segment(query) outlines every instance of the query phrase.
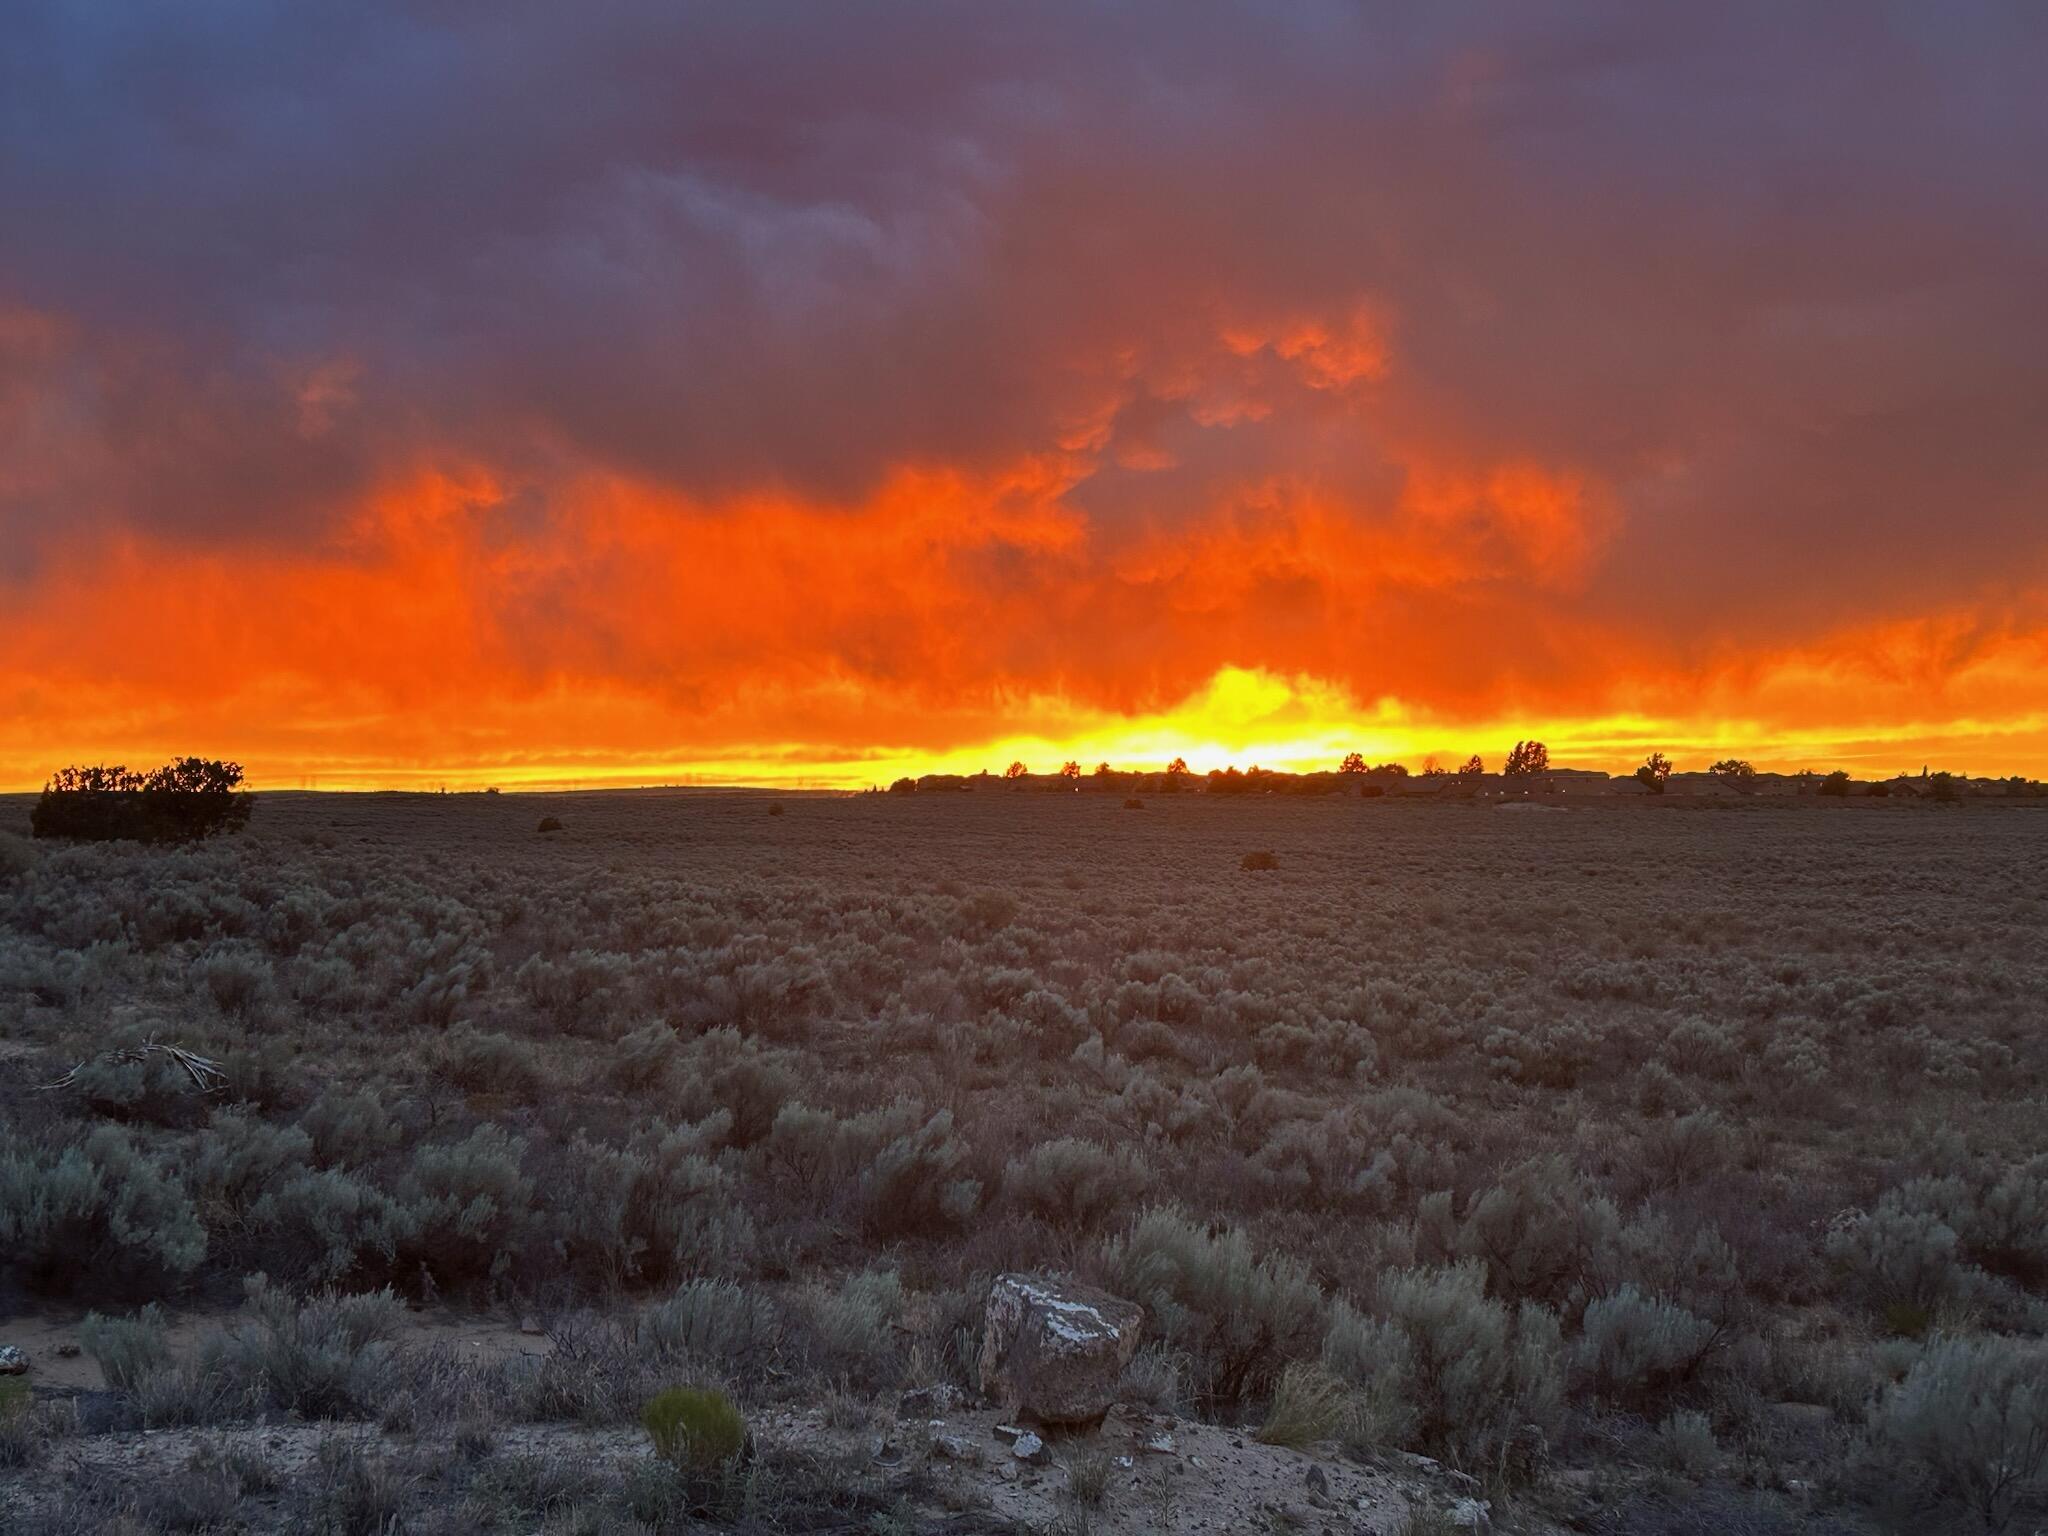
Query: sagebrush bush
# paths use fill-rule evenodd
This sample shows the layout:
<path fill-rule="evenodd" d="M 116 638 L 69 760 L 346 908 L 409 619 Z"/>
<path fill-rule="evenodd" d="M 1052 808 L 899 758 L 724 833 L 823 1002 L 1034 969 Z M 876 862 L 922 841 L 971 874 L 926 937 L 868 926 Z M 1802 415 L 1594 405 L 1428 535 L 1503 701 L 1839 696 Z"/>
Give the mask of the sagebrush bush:
<path fill-rule="evenodd" d="M 785 1330 L 777 1306 L 766 1296 L 728 1281 L 694 1280 L 680 1285 L 671 1295 L 640 1313 L 637 1339 L 661 1356 L 696 1360 L 725 1369 L 751 1372 L 763 1369 L 781 1351 Z"/>
<path fill-rule="evenodd" d="M 1688 1410 L 1677 1410 L 1659 1423 L 1657 1431 L 1658 1448 L 1667 1466 L 1679 1474 L 1696 1481 L 1706 1478 L 1714 1469 L 1719 1458 L 1719 1448 L 1709 1419 L 1704 1413 Z"/>
<path fill-rule="evenodd" d="M 1333 1312 L 1322 1357 L 1339 1378 L 1355 1384 L 1363 1395 L 1362 1432 L 1390 1443 L 1443 1456 L 1463 1467 L 1499 1470 L 1512 1464 L 1526 1425 L 1545 1435 L 1555 1430 L 1562 1408 L 1561 1333 L 1554 1313 L 1527 1301 L 1514 1311 L 1485 1293 L 1485 1270 L 1471 1262 L 1448 1268 L 1416 1269 L 1386 1275 L 1377 1283 L 1371 1315 L 1340 1303 Z"/>
<path fill-rule="evenodd" d="M 1640 1402 L 1696 1375 L 1711 1353 L 1725 1342 L 1721 1328 L 1662 1298 L 1646 1296 L 1632 1284 L 1588 1304 L 1573 1359 L 1581 1376 L 1605 1396 Z"/>
<path fill-rule="evenodd" d="M 1938 1338 L 1929 1343 L 1901 1382 L 1872 1409 L 1871 1427 L 1887 1459 L 1888 1474 L 1915 1493 L 1919 1482 L 1936 1496 L 1963 1504 L 1994 1529 L 2001 1528 L 2019 1505 L 2048 1498 L 2048 1352 L 2038 1342 L 1985 1338 Z"/>
<path fill-rule="evenodd" d="M 207 1232 L 192 1201 L 178 1180 L 121 1128 L 100 1125 L 76 1145 L 61 1150 L 19 1149 L 0 1155 L 0 1261 L 18 1267 L 33 1285 L 66 1289 L 88 1275 L 179 1276 L 195 1270 L 207 1255 Z"/>
<path fill-rule="evenodd" d="M 1091 1230 L 1142 1199 L 1149 1181 L 1144 1164 L 1128 1149 L 1113 1149 L 1076 1137 L 1064 1137 L 1039 1144 L 1007 1163 L 1002 1188 L 1005 1201 L 1056 1226 Z"/>
<path fill-rule="evenodd" d="M 248 1284 L 243 1317 L 209 1351 L 205 1365 L 237 1391 L 283 1411 L 315 1419 L 372 1417 L 378 1411 L 391 1374 L 390 1342 L 404 1322 L 404 1307 L 389 1290 L 355 1295 L 327 1292 L 300 1299 L 258 1277 Z"/>
<path fill-rule="evenodd" d="M 951 1111 L 940 1110 L 923 1124 L 883 1145 L 858 1178 L 862 1217 L 868 1232 L 878 1237 L 924 1234 L 956 1228 L 972 1217 L 980 1202 L 981 1184 L 966 1173 L 968 1147 L 954 1132 Z"/>
<path fill-rule="evenodd" d="M 1127 1236 L 1111 1240 L 1102 1251 L 1102 1266 L 1115 1289 L 1143 1304 L 1162 1339 L 1188 1356 L 1199 1396 L 1232 1403 L 1268 1392 L 1287 1360 L 1311 1356 L 1322 1325 L 1323 1300 L 1318 1288 L 1299 1265 L 1282 1256 L 1256 1258 L 1249 1236 L 1239 1228 L 1210 1233 L 1172 1209 L 1155 1209 L 1142 1214 Z"/>
<path fill-rule="evenodd" d="M 415 1237 L 420 1226 L 414 1212 L 359 1176 L 337 1168 L 306 1169 L 282 1176 L 247 1207 L 247 1224 L 265 1262 L 275 1263 L 280 1272 L 322 1286 L 390 1269 L 401 1247 Z"/>
<path fill-rule="evenodd" d="M 1825 1239 L 1825 1253 L 1842 1269 L 1854 1292 L 1873 1308 L 1927 1314 L 1957 1290 L 1962 1280 L 1956 1232 L 1934 1211 L 1914 1202 L 1909 1193 L 1893 1190 L 1870 1212 L 1856 1212 L 1832 1225 Z"/>
<path fill-rule="evenodd" d="M 809 1311 L 818 1366 L 833 1374 L 843 1374 L 872 1382 L 892 1377 L 897 1353 L 895 1328 L 905 1300 L 901 1280 L 894 1270 L 871 1270 L 846 1276 L 835 1288 L 813 1292 Z"/>
<path fill-rule="evenodd" d="M 1559 1156 L 1547 1155 L 1520 1163 L 1503 1173 L 1500 1182 L 1473 1193 L 1461 1217 L 1453 1218 L 1451 1194 L 1442 1191 L 1419 1202 L 1416 1247 L 1425 1258 L 1442 1263 L 1473 1261 L 1484 1265 L 1491 1290 L 1504 1298 L 1537 1300 L 1554 1307 L 1571 1304 L 1582 1296 L 1585 1276 L 1608 1269 L 1624 1223 L 1612 1199 L 1588 1190 L 1582 1177 Z"/>
<path fill-rule="evenodd" d="M 81 1349 L 98 1367 L 107 1386 L 114 1391 L 134 1393 L 147 1378 L 171 1364 L 168 1330 L 160 1306 L 153 1302 L 131 1317 L 109 1317 L 91 1312 L 79 1326 L 78 1339 Z"/>
<path fill-rule="evenodd" d="M 450 1281 L 499 1277 L 507 1272 L 534 1219 L 532 1182 L 521 1170 L 527 1147 L 525 1139 L 494 1125 L 480 1125 L 462 1142 L 421 1145 L 415 1152 L 399 1195 L 407 1207 L 407 1247 L 436 1275 Z"/>

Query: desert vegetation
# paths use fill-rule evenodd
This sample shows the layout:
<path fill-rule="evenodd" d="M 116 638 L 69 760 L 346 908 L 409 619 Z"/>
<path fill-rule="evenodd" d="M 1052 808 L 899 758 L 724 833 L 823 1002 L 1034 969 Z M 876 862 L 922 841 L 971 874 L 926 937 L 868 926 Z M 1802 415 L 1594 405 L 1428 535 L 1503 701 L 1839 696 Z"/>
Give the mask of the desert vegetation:
<path fill-rule="evenodd" d="M 200 1443 L 173 1479 L 57 1488 L 23 1529 L 226 1528 L 255 1500 L 312 1529 L 528 1529 L 582 1510 L 593 1527 L 800 1526 L 928 1516 L 920 1450 L 880 1455 L 904 1393 L 975 1392 L 974 1334 L 991 1277 L 1015 1269 L 1067 1274 L 1145 1307 L 1127 1400 L 1272 1447 L 1324 1445 L 1391 1466 L 1419 1454 L 1478 1482 L 1500 1528 L 1618 1531 L 2026 1529 L 2048 1512 L 2048 1068 L 2047 819 L 2027 804 L 1656 803 L 1514 817 L 1472 800 L 1158 794 L 1129 816 L 1124 795 L 800 796 L 693 795 L 265 797 L 243 836 L 171 847 L 0 837 L 0 1269 L 15 1316 L 72 1315 L 106 1390 L 0 1402 L 0 1476 L 53 1483 L 67 1443 L 108 1427 L 322 1426 L 293 1475 Z M 437 1310 L 534 1322 L 547 1352 L 478 1361 L 420 1340 L 415 1321 Z M 1138 1475 L 1073 1443 L 1077 1527 L 1135 1508 Z M 847 1431 L 859 1454 L 795 1457 L 750 1429 L 801 1409 Z M 226 1075 L 211 1093 L 168 1053 L 130 1048 L 175 1042 Z M 625 1461 L 572 1451 L 575 1433 L 634 1448 Z M 30 800 L 0 801 L 0 824 L 26 832 Z M 469 1452 L 406 1451 L 431 1430 Z M 188 1346 L 177 1326 L 200 1315 L 219 1325 Z"/>

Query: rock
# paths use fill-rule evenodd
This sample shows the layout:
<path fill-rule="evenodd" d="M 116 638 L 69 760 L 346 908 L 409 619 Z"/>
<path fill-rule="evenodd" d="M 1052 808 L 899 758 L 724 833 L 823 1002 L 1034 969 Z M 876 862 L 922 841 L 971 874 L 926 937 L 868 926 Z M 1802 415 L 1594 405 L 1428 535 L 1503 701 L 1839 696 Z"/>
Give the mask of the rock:
<path fill-rule="evenodd" d="M 1448 1523 L 1455 1529 L 1484 1533 L 1490 1531 L 1490 1504 L 1486 1501 L 1473 1498 L 1465 1498 L 1457 1501 L 1447 1512 Z"/>
<path fill-rule="evenodd" d="M 1051 1461 L 1050 1453 L 1042 1439 L 1037 1434 L 1026 1431 L 1017 1436 L 1012 1446 L 1011 1454 L 1018 1461 L 1033 1465 L 1042 1465 Z"/>
<path fill-rule="evenodd" d="M 81 1346 L 73 1341 L 65 1341 L 56 1346 L 55 1353 L 61 1358 L 77 1358 L 81 1352 Z"/>
<path fill-rule="evenodd" d="M 1089 1423 L 1101 1420 L 1115 1398 L 1122 1371 L 1134 1355 L 1145 1318 L 1142 1308 L 1096 1289 L 1026 1275 L 1006 1274 L 994 1281 L 986 1308 L 979 1366 L 982 1389 L 1014 1411 L 1045 1424 Z"/>
<path fill-rule="evenodd" d="M 1327 1475 L 1321 1467 L 1312 1463 L 1309 1467 L 1306 1476 L 1306 1484 L 1311 1493 L 1319 1497 L 1327 1497 L 1329 1490 Z"/>
<path fill-rule="evenodd" d="M 541 1336 L 545 1331 L 537 1318 L 529 1315 L 522 1318 L 519 1327 L 520 1334 L 528 1336 Z"/>
<path fill-rule="evenodd" d="M 1147 1438 L 1140 1447 L 1144 1451 L 1152 1454 L 1169 1455 L 1178 1455 L 1177 1442 L 1172 1434 L 1162 1431 Z"/>
<path fill-rule="evenodd" d="M 980 1463 L 981 1457 L 979 1449 L 964 1436 L 952 1431 L 937 1428 L 932 1435 L 931 1444 L 934 1454 L 953 1460 L 969 1463 Z"/>
<path fill-rule="evenodd" d="M 10 1345 L 0 1345 L 0 1375 L 17 1375 L 26 1373 L 29 1369 L 29 1361 L 27 1355 L 20 1348 Z"/>
<path fill-rule="evenodd" d="M 998 1423 L 992 1426 L 991 1433 L 996 1439 L 1007 1442 L 1014 1442 L 1025 1432 L 1017 1426 L 1005 1423 Z"/>

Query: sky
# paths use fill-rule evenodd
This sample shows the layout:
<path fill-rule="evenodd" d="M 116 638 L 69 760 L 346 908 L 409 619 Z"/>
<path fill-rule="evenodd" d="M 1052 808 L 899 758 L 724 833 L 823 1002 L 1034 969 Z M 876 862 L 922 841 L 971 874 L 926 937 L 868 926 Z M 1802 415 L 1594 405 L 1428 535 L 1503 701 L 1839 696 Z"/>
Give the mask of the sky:
<path fill-rule="evenodd" d="M 1691 768 L 1733 752 L 1764 766 L 2048 773 L 2048 9 L 2024 4 L 1066 4 L 299 3 L 20 7 L 0 56 L 0 788 L 33 788 L 62 763 L 236 757 L 259 788 L 740 781 L 848 786 L 1006 765 L 1330 767 L 1348 749 L 1419 764 L 1542 737 L 1559 763 L 1624 771 L 1655 748 Z"/>

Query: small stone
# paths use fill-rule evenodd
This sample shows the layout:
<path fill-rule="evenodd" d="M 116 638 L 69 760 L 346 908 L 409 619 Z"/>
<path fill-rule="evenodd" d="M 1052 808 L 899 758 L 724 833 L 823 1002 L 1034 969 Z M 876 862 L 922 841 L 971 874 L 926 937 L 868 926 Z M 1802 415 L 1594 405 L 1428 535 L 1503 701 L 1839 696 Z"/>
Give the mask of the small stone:
<path fill-rule="evenodd" d="M 61 1358 L 77 1358 L 81 1353 L 81 1348 L 78 1343 L 71 1341 L 66 1341 L 56 1346 L 55 1353 Z"/>
<path fill-rule="evenodd" d="M 1004 1423 L 998 1423 L 992 1426 L 992 1434 L 996 1439 L 1006 1442 L 1014 1442 L 1025 1432 L 1017 1426 Z"/>
<path fill-rule="evenodd" d="M 1131 1470 L 1136 1465 L 1133 1457 L 1129 1455 L 1123 1455 L 1115 1458 L 1114 1463 L 1120 1470 Z"/>
<path fill-rule="evenodd" d="M 17 1375 L 26 1373 L 29 1369 L 29 1360 L 24 1351 L 13 1345 L 0 1345 L 0 1375 Z"/>
<path fill-rule="evenodd" d="M 937 1383 L 903 1392 L 900 1401 L 900 1411 L 906 1415 L 922 1417 L 941 1415 L 952 1411 L 960 1405 L 961 1395 L 957 1388 L 948 1383 Z"/>
<path fill-rule="evenodd" d="M 954 1432 L 942 1431 L 933 1434 L 931 1444 L 934 1453 L 949 1459 L 970 1463 L 978 1463 L 981 1459 L 979 1450 L 966 1437 Z"/>
<path fill-rule="evenodd" d="M 1042 1439 L 1036 1434 L 1027 1431 L 1019 1434 L 1012 1445 L 1012 1456 L 1018 1461 L 1035 1465 L 1045 1464 L 1051 1460 L 1050 1453 Z"/>
<path fill-rule="evenodd" d="M 536 1317 L 529 1315 L 522 1318 L 519 1327 L 520 1334 L 528 1336 L 538 1336 L 544 1334 L 544 1329 Z"/>
<path fill-rule="evenodd" d="M 1319 1465 L 1311 1464 L 1308 1469 L 1305 1481 L 1310 1492 L 1317 1497 L 1327 1497 L 1329 1490 L 1327 1475 Z"/>
<path fill-rule="evenodd" d="M 1171 1433 L 1161 1431 L 1149 1437 L 1140 1448 L 1147 1453 L 1166 1455 L 1178 1455 L 1177 1441 Z"/>

